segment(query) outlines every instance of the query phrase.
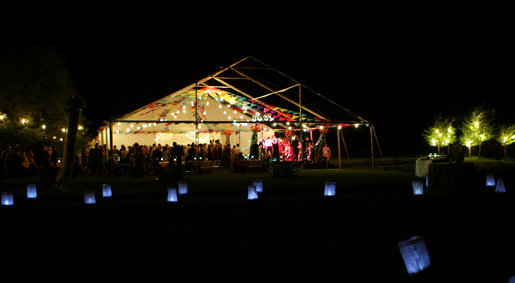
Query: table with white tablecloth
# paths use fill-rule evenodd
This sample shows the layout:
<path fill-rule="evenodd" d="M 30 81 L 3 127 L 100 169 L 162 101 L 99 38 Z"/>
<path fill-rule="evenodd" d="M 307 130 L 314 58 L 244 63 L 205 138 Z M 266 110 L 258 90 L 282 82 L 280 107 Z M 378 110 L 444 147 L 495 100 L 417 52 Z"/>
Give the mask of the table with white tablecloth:
<path fill-rule="evenodd" d="M 424 177 L 428 175 L 429 169 L 429 165 L 434 161 L 431 159 L 418 159 L 416 160 L 415 173 L 417 177 Z"/>

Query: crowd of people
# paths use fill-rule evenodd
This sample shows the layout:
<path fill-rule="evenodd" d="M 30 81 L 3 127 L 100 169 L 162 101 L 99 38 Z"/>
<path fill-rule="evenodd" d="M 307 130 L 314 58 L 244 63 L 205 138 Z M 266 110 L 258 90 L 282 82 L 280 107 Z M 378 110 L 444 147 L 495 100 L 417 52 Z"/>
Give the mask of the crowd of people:
<path fill-rule="evenodd" d="M 260 159 L 278 161 L 317 161 L 321 158 L 327 162 L 331 157 L 331 151 L 327 144 L 324 145 L 321 155 L 315 150 L 315 146 L 312 140 L 307 136 L 301 143 L 295 138 L 291 140 L 286 137 L 282 138 L 274 136 L 270 137 L 262 138 L 259 143 L 251 147 L 251 157 L 258 156 Z"/>
<path fill-rule="evenodd" d="M 121 145 L 120 148 L 113 146 L 112 152 L 104 145 L 95 144 L 92 148 L 85 147 L 74 157 L 74 165 L 76 174 L 85 175 L 118 175 L 147 176 L 161 173 L 165 164 L 180 165 L 192 163 L 188 161 L 203 160 L 210 160 L 219 161 L 221 169 L 231 169 L 232 163 L 236 160 L 247 159 L 256 159 L 278 161 L 311 161 L 322 158 L 327 162 L 331 156 L 330 148 L 326 145 L 321 153 L 316 153 L 313 149 L 313 143 L 308 137 L 300 143 L 297 139 L 279 138 L 275 136 L 262 139 L 250 147 L 250 154 L 245 157 L 239 144 L 231 146 L 229 144 L 223 145 L 217 140 L 208 144 L 198 144 L 180 145 L 175 142 L 171 145 L 166 144 L 140 145 L 136 143 L 130 146 Z M 0 151 L 0 178 L 11 177 L 18 177 L 39 176 L 45 179 L 51 179 L 61 164 L 61 157 L 55 146 L 43 146 L 35 152 L 31 150 L 23 151 L 16 149 L 7 149 Z"/>
<path fill-rule="evenodd" d="M 18 148 L 7 148 L 0 151 L 0 179 L 7 177 L 13 177 L 18 178 L 32 176 L 39 174 L 45 176 L 50 174 L 51 169 L 60 166 L 61 158 L 55 146 L 42 146 L 40 150 L 34 151 L 31 149 L 24 151 Z"/>
<path fill-rule="evenodd" d="M 140 145 L 136 143 L 130 146 L 121 145 L 119 149 L 114 145 L 111 155 L 104 144 L 102 147 L 97 144 L 92 149 L 84 148 L 79 156 L 81 171 L 83 174 L 96 175 L 109 175 L 113 174 L 118 175 L 148 176 L 152 174 L 159 174 L 164 164 L 181 165 L 186 164 L 190 161 L 201 160 L 216 160 L 221 161 L 221 169 L 230 169 L 230 161 L 244 158 L 239 145 L 222 145 L 217 139 L 214 143 L 204 144 L 196 144 L 180 145 L 175 142 L 171 145 L 164 145 L 159 144 L 147 145 Z"/>

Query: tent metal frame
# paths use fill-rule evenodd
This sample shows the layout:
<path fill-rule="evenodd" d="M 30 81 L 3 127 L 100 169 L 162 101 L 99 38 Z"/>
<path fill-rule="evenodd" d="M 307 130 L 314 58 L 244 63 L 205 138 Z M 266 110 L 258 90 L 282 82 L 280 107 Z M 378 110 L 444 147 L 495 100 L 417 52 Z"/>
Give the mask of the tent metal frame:
<path fill-rule="evenodd" d="M 191 90 L 195 90 L 195 98 L 197 97 L 197 90 L 201 87 L 210 87 L 231 90 L 248 98 L 257 101 L 268 96 L 275 95 L 296 106 L 300 114 L 299 118 L 300 136 L 302 141 L 303 118 L 302 113 L 307 113 L 326 121 L 310 121 L 309 124 L 321 125 L 346 123 L 353 124 L 365 124 L 369 126 L 370 132 L 372 168 L 375 168 L 374 153 L 374 138 L 377 145 L 384 166 L 384 160 L 382 156 L 374 126 L 367 120 L 319 93 L 304 85 L 265 63 L 251 56 L 247 56 L 242 59 L 207 76 L 187 86 L 151 103 L 156 103 L 163 100 L 170 99 Z M 355 121 L 332 121 L 323 115 L 314 110 L 309 108 L 302 104 L 302 91 L 303 87 L 320 98 L 337 107 L 356 119 Z M 195 99 L 195 120 L 180 121 L 174 120 L 159 121 L 151 120 L 129 120 L 123 119 L 145 109 L 145 105 L 119 118 L 108 121 L 110 147 L 112 151 L 113 139 L 113 124 L 119 122 L 144 123 L 169 123 L 173 124 L 182 123 L 193 123 L 197 126 L 199 122 L 197 110 L 199 100 Z M 281 89 L 276 90 L 246 73 L 246 70 L 263 70 L 272 71 L 290 81 L 291 85 Z M 267 93 L 256 97 L 230 83 L 231 80 L 245 80 L 251 82 L 267 91 Z M 340 136 L 341 135 L 347 156 L 350 161 L 346 144 L 343 138 L 343 134 L 338 128 L 338 146 L 339 168 L 341 167 Z M 298 96 L 297 100 L 287 96 L 284 92 L 298 87 Z M 210 123 L 234 123 L 234 121 L 202 121 L 203 124 Z M 255 123 L 263 124 L 282 123 L 277 121 L 273 122 L 260 121 Z M 243 62 L 258 64 L 256 66 L 242 66 Z M 237 123 L 245 123 L 249 121 L 242 121 L 236 120 Z M 226 75 L 230 70 L 233 75 Z M 216 84 L 208 83 L 215 80 Z M 236 74 L 240 76 L 233 76 Z"/>

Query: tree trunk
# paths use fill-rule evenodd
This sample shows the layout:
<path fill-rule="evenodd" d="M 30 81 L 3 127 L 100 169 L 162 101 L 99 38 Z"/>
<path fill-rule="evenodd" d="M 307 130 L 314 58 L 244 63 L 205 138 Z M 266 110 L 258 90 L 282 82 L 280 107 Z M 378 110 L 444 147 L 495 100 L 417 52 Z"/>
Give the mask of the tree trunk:
<path fill-rule="evenodd" d="M 74 167 L 75 147 L 79 118 L 79 112 L 81 107 L 82 99 L 78 97 L 72 97 L 69 102 L 68 112 L 69 111 L 68 127 L 65 144 L 63 155 L 63 162 L 61 167 L 56 177 L 56 183 L 54 188 L 63 191 L 67 191 L 73 188 L 73 171 Z"/>
<path fill-rule="evenodd" d="M 503 144 L 504 152 L 504 159 L 507 159 L 507 148 L 506 144 Z"/>
<path fill-rule="evenodd" d="M 481 157 L 481 142 L 479 142 L 478 153 L 478 159 L 482 158 Z"/>

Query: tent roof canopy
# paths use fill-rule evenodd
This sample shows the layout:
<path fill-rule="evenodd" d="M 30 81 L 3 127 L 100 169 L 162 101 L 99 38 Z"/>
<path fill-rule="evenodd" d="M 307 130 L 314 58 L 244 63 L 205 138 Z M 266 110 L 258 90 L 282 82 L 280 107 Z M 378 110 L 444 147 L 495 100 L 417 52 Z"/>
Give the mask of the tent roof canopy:
<path fill-rule="evenodd" d="M 347 109 L 252 56 L 248 56 L 196 82 L 112 121 L 117 122 L 197 123 L 201 121 L 205 123 L 243 123 L 247 122 L 275 124 L 286 123 L 298 126 L 316 127 L 320 125 L 333 126 L 339 125 L 344 126 L 370 123 L 366 120 Z M 211 115 L 207 109 L 212 110 L 214 106 L 219 108 L 219 112 L 231 112 L 225 116 Z"/>

